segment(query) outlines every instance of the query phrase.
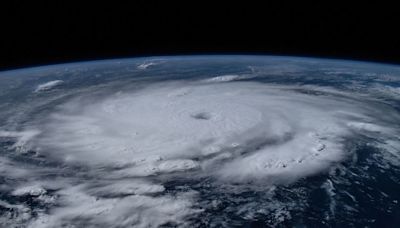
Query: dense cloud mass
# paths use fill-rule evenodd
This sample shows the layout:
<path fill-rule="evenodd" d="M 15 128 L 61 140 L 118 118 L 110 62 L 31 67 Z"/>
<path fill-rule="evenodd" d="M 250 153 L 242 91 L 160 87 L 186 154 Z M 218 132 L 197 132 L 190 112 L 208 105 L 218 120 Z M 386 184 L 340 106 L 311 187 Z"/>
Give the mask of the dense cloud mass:
<path fill-rule="evenodd" d="M 59 102 L 55 109 L 17 130 L 0 130 L 0 138 L 13 140 L 8 149 L 22 153 L 36 153 L 35 162 L 46 165 L 34 165 L 20 166 L 18 162 L 4 156 L 0 160 L 0 169 L 7 178 L 14 178 L 20 180 L 2 186 L 2 190 L 16 197 L 28 196 L 33 198 L 39 209 L 34 210 L 26 206 L 0 200 L 0 206 L 13 209 L 12 219 L 5 214 L 0 221 L 4 224 L 25 224 L 30 227 L 59 227 L 65 225 L 75 225 L 81 227 L 124 227 L 193 226 L 192 221 L 206 212 L 207 206 L 218 207 L 222 200 L 217 197 L 210 201 L 211 193 L 205 193 L 195 187 L 200 185 L 219 186 L 229 192 L 242 188 L 255 192 L 262 190 L 265 196 L 272 193 L 277 186 L 288 186 L 303 178 L 329 172 L 340 163 L 354 157 L 352 150 L 357 142 L 354 137 L 379 137 L 376 146 L 398 157 L 399 131 L 396 125 L 400 118 L 392 108 L 371 97 L 321 86 L 283 85 L 240 80 L 249 76 L 226 75 L 202 80 L 183 80 L 149 84 L 140 88 L 98 95 L 84 93 Z M 245 198 L 239 211 L 261 210 L 256 202 L 250 205 Z M 287 211 L 279 210 L 276 219 L 290 218 Z M 333 193 L 332 182 L 328 180 L 322 187 Z M 141 71 L 156 64 L 147 63 L 137 66 Z M 36 91 L 48 91 L 49 86 L 39 86 Z M 45 85 L 60 85 L 60 80 Z"/>
<path fill-rule="evenodd" d="M 351 130 L 360 129 L 374 131 L 374 129 L 390 134 L 390 129 L 375 124 L 386 124 L 378 120 L 367 116 L 375 111 L 363 103 L 349 97 L 336 98 L 335 94 L 317 96 L 300 93 L 290 87 L 268 86 L 255 83 L 236 82 L 227 84 L 194 84 L 174 83 L 150 86 L 135 93 L 125 93 L 113 95 L 105 99 L 88 101 L 83 98 L 77 98 L 61 106 L 59 111 L 51 115 L 39 129 L 42 133 L 31 143 L 45 153 L 51 151 L 49 155 L 70 163 L 82 163 L 98 167 L 124 167 L 117 172 L 127 177 L 141 177 L 196 169 L 199 175 L 212 175 L 219 179 L 230 181 L 256 180 L 261 179 L 294 180 L 320 171 L 343 157 L 344 138 L 351 136 Z"/>

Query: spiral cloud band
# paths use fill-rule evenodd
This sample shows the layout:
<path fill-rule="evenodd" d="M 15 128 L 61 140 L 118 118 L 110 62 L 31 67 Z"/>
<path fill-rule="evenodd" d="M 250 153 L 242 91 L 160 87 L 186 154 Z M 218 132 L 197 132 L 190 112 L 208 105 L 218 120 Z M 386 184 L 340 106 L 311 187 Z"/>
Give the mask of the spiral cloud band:
<path fill-rule="evenodd" d="M 368 116 L 368 109 L 353 99 L 348 100 L 327 95 L 318 96 L 299 93 L 291 88 L 264 85 L 252 83 L 236 82 L 237 83 L 190 85 L 180 84 L 156 85 L 131 94 L 118 94 L 85 106 L 84 101 L 75 100 L 61 107 L 60 111 L 49 118 L 42 134 L 35 143 L 44 151 L 52 151 L 51 156 L 56 156 L 68 162 L 82 162 L 86 164 L 109 167 L 124 167 L 120 172 L 127 176 L 146 176 L 190 170 L 197 170 L 200 174 L 213 176 L 228 181 L 256 180 L 261 179 L 294 180 L 320 171 L 343 157 L 343 139 L 350 135 L 353 128 L 372 121 Z"/>

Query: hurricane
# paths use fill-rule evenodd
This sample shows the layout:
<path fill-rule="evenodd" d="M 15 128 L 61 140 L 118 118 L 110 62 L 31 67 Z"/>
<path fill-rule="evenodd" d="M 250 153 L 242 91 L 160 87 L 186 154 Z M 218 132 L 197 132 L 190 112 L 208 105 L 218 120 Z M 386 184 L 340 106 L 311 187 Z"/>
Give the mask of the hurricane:
<path fill-rule="evenodd" d="M 399 96 L 400 75 L 394 75 L 364 67 L 366 63 L 332 62 L 317 59 L 265 57 L 210 57 L 173 58 L 169 57 L 87 63 L 41 69 L 20 75 L 18 70 L 9 74 L 30 79 L 31 75 L 40 75 L 31 83 L 14 85 L 24 91 L 23 95 L 14 95 L 11 89 L 3 89 L 0 140 L 0 168 L 1 172 L 0 223 L 12 227 L 200 227 L 265 226 L 342 226 L 335 218 L 354 226 L 377 222 L 365 214 L 383 205 L 391 205 L 389 212 L 398 213 L 400 153 L 400 127 Z"/>

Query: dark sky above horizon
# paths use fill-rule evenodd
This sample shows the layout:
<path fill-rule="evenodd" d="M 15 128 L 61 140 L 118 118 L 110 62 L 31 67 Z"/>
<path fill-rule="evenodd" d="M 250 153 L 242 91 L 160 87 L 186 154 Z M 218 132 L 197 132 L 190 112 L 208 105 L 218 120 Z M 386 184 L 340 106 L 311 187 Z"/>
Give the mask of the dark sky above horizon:
<path fill-rule="evenodd" d="M 284 3 L 278 6 L 273 4 L 254 5 L 243 3 L 209 3 L 197 1 L 187 1 L 184 5 L 166 1 L 137 1 L 128 5 L 95 2 L 83 4 L 63 3 L 52 1 L 40 5 L 36 2 L 25 3 L 18 0 L 0 4 L 0 70 L 37 65 L 85 60 L 158 55 L 203 54 L 265 54 L 327 57 L 396 63 L 400 63 L 400 36 L 397 30 L 400 19 L 400 11 L 397 7 L 385 6 L 373 4 L 354 7 L 326 2 L 309 5 Z"/>

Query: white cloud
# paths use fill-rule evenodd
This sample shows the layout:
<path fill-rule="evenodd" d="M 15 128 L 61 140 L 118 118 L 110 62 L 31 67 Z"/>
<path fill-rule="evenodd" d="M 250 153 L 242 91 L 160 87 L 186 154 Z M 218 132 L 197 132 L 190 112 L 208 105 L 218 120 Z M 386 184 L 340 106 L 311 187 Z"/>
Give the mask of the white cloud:
<path fill-rule="evenodd" d="M 141 64 L 138 66 L 138 70 L 139 69 L 143 70 L 146 69 L 151 66 L 156 65 L 156 63 L 152 62 L 146 62 Z"/>
<path fill-rule="evenodd" d="M 8 138 L 12 138 L 16 139 L 15 142 L 12 147 L 16 149 L 19 152 L 25 152 L 29 149 L 29 145 L 28 145 L 31 140 L 39 134 L 40 134 L 40 131 L 36 130 L 27 130 L 19 132 L 15 131 L 6 131 L 0 130 L 0 137 Z"/>
<path fill-rule="evenodd" d="M 237 80 L 244 78 L 246 78 L 245 76 L 237 75 L 220 75 L 222 76 L 218 76 L 208 79 L 204 80 L 207 82 L 225 82 Z"/>
<path fill-rule="evenodd" d="M 137 69 L 144 70 L 148 69 L 149 67 L 157 65 L 162 63 L 166 60 L 160 59 L 152 59 L 154 60 L 145 61 L 137 66 Z"/>
<path fill-rule="evenodd" d="M 32 221 L 29 227 L 39 228 L 58 227 L 69 225 L 92 227 L 92 226 L 99 227 L 156 227 L 168 223 L 181 226 L 185 224 L 185 218 L 200 211 L 191 209 L 191 200 L 184 196 L 168 196 L 154 197 L 138 195 L 134 195 L 122 198 L 102 198 L 90 195 L 83 190 L 81 186 L 78 186 L 65 189 L 59 192 L 61 207 L 54 209 L 47 215 L 43 214 L 36 219 Z"/>
<path fill-rule="evenodd" d="M 35 88 L 35 92 L 39 92 L 46 91 L 50 90 L 64 83 L 64 81 L 60 80 L 53 80 L 55 81 L 51 81 L 38 85 L 36 89 Z"/>
<path fill-rule="evenodd" d="M 24 186 L 16 189 L 12 192 L 12 196 L 13 195 L 19 196 L 24 195 L 39 196 L 45 194 L 46 192 L 46 190 L 42 187 L 38 185 L 33 185 L 31 186 Z"/>

